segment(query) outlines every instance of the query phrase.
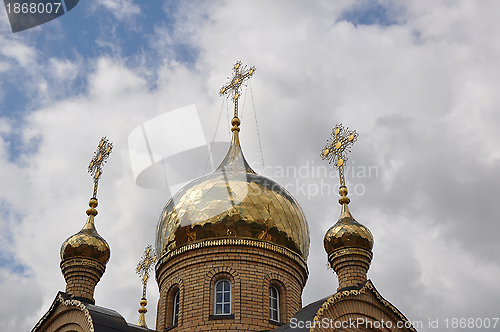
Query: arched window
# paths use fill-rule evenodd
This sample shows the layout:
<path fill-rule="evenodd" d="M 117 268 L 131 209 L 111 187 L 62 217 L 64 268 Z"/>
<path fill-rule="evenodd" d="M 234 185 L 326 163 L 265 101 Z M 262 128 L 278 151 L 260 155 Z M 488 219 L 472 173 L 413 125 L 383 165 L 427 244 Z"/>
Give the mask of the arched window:
<path fill-rule="evenodd" d="M 215 285 L 215 292 L 214 311 L 214 315 L 227 315 L 231 314 L 231 284 L 227 279 L 223 279 L 218 281 Z"/>
<path fill-rule="evenodd" d="M 269 286 L 269 319 L 273 321 L 279 322 L 280 321 L 279 302 L 279 292 L 277 288 L 273 286 Z"/>
<path fill-rule="evenodd" d="M 178 324 L 179 310 L 179 302 L 180 290 L 177 290 L 174 296 L 173 301 L 172 321 L 172 325 L 176 325 Z"/>

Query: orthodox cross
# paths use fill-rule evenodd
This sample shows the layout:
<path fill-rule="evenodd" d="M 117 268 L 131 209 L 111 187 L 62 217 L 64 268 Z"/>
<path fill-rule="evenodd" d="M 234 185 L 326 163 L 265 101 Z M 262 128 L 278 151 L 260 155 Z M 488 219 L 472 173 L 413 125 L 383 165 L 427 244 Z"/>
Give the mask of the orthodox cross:
<path fill-rule="evenodd" d="M 338 124 L 333 128 L 331 136 L 328 140 L 326 145 L 322 151 L 321 156 L 323 160 L 327 160 L 337 168 L 339 172 L 340 184 L 341 187 L 345 187 L 344 169 L 344 165 L 347 161 L 347 154 L 352 146 L 356 141 L 359 134 L 354 130 L 348 130 L 348 128 L 343 128 L 342 124 Z"/>
<path fill-rule="evenodd" d="M 97 194 L 97 189 L 99 180 L 102 174 L 102 166 L 106 163 L 107 159 L 112 151 L 113 145 L 106 137 L 102 137 L 98 145 L 93 157 L 88 166 L 88 171 L 91 175 L 94 181 L 93 196 L 91 197 L 96 198 Z"/>
<path fill-rule="evenodd" d="M 148 245 L 145 249 L 144 253 L 141 258 L 136 268 L 136 272 L 141 278 L 143 286 L 143 298 L 146 298 L 146 290 L 147 282 L 149 278 L 150 271 L 151 271 L 157 258 L 153 249 L 151 245 Z"/>
<path fill-rule="evenodd" d="M 246 64 L 242 69 L 241 61 L 237 61 L 233 67 L 233 73 L 232 77 L 228 77 L 229 82 L 223 85 L 219 93 L 220 96 L 227 95 L 231 96 L 233 100 L 234 104 L 234 117 L 237 118 L 238 116 L 238 100 L 241 94 L 240 89 L 241 85 L 247 80 L 252 77 L 256 70 L 255 65 L 247 69 Z"/>
<path fill-rule="evenodd" d="M 144 253 L 141 258 L 136 268 L 136 272 L 141 278 L 142 283 L 143 287 L 142 298 L 140 302 L 141 307 L 139 310 L 140 316 L 137 326 L 147 327 L 145 319 L 145 314 L 148 310 L 144 307 L 147 305 L 146 294 L 146 289 L 150 271 L 151 271 L 157 258 L 154 250 L 153 250 L 151 245 L 148 245 L 145 249 Z"/>

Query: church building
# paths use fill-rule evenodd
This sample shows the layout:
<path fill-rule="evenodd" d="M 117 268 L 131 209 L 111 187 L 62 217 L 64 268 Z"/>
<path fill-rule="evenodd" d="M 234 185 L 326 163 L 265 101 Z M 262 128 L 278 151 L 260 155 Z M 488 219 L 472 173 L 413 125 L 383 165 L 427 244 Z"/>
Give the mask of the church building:
<path fill-rule="evenodd" d="M 329 264 L 338 276 L 339 286 L 335 294 L 326 294 L 323 298 L 302 308 L 302 293 L 309 274 L 307 265 L 310 237 L 305 215 L 296 199 L 283 187 L 274 181 L 256 173 L 245 160 L 239 140 L 240 122 L 238 115 L 238 101 L 242 84 L 255 74 L 255 67 L 247 68 L 237 62 L 233 68 L 232 78 L 219 92 L 223 95 L 229 95 L 234 103 L 234 117 L 231 122 L 232 139 L 226 156 L 216 170 L 189 183 L 170 198 L 160 215 L 156 231 L 156 257 L 144 264 L 153 266 L 160 293 L 157 307 L 155 332 L 212 331 L 416 331 L 404 315 L 394 306 L 380 295 L 366 275 L 372 260 L 373 237 L 369 229 L 357 222 L 350 213 L 348 191 L 343 182 L 343 167 L 347 159 L 346 154 L 357 139 L 357 133 L 337 125 L 321 156 L 329 161 L 339 170 L 341 182 L 340 191 L 341 216 L 326 233 L 324 242 Z M 36 324 L 31 332 L 81 332 L 154 331 L 146 326 L 144 319 L 146 299 L 141 300 L 139 324 L 129 323 L 116 311 L 101 307 L 94 301 L 94 290 L 104 272 L 110 256 L 110 249 L 105 239 L 97 233 L 94 223 L 97 212 L 97 184 L 102 172 L 101 167 L 111 152 L 113 146 L 104 138 L 100 143 L 89 168 L 94 180 L 94 194 L 90 201 L 85 226 L 77 233 L 69 237 L 61 246 L 61 270 L 66 282 L 66 290 L 57 294 L 50 308 Z"/>

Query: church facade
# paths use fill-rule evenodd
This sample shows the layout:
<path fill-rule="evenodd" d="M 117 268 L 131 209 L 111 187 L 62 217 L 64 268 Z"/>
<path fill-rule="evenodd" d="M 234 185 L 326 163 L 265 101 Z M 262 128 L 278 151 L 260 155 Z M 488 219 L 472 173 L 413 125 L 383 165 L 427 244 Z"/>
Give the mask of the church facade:
<path fill-rule="evenodd" d="M 232 120 L 232 140 L 226 157 L 214 172 L 193 181 L 172 196 L 161 213 L 156 232 L 156 259 L 155 274 L 160 293 L 157 309 L 155 331 L 333 331 L 415 331 L 404 315 L 380 295 L 366 275 L 372 260 L 373 235 L 353 218 L 348 207 L 349 201 L 347 187 L 340 186 L 341 214 L 339 220 L 326 232 L 324 243 L 330 265 L 337 274 L 339 281 L 338 291 L 302 308 L 301 298 L 308 276 L 307 260 L 310 240 L 307 221 L 299 204 L 287 190 L 272 180 L 257 174 L 245 160 L 239 141 L 240 121 L 237 116 L 237 107 L 240 85 L 254 74 L 255 68 L 245 69 L 238 63 L 234 66 L 232 80 L 221 89 L 221 94 L 230 93 L 235 105 L 235 116 Z M 97 202 L 95 189 L 87 211 L 88 219 L 81 231 L 68 238 L 61 247 L 61 270 L 66 281 L 66 291 L 58 293 L 51 307 L 35 326 L 31 332 L 62 331 L 152 331 L 143 324 L 129 324 L 115 311 L 96 305 L 94 299 L 95 286 L 103 275 L 111 253 L 108 244 L 97 232 L 94 224 Z M 325 150 L 325 157 L 333 150 L 338 160 L 341 156 L 342 145 L 352 144 L 354 140 L 339 130 L 334 138 L 337 147 Z"/>

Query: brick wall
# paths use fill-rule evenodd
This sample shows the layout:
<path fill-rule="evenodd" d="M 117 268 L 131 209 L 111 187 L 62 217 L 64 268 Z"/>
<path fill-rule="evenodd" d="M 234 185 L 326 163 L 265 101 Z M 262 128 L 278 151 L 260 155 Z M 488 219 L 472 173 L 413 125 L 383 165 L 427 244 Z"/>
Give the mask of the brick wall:
<path fill-rule="evenodd" d="M 105 266 L 96 260 L 84 258 L 73 258 L 71 259 L 63 260 L 60 265 L 62 273 L 66 281 L 66 293 L 74 297 L 87 299 L 94 303 L 95 303 L 94 296 L 93 298 L 96 285 L 102 276 L 105 270 Z"/>
<path fill-rule="evenodd" d="M 367 272 L 369 268 L 372 257 L 372 253 L 366 250 L 359 248 L 345 248 L 337 251 L 332 255 L 330 255 L 329 260 L 331 266 L 338 276 L 338 281 L 339 285 L 338 290 L 348 287 L 356 287 L 367 282 Z"/>
<path fill-rule="evenodd" d="M 197 248 L 177 255 L 164 262 L 158 267 L 156 276 L 160 291 L 160 296 L 157 315 L 157 330 L 162 331 L 170 327 L 169 331 L 254 331 L 269 330 L 279 326 L 269 321 L 269 286 L 273 285 L 280 290 L 280 320 L 285 323 L 302 307 L 301 298 L 302 290 L 307 279 L 307 271 L 294 259 L 268 249 L 246 246 L 228 245 Z M 222 278 L 230 280 L 232 290 L 231 317 L 223 319 L 214 319 L 214 284 Z M 171 328 L 173 295 L 176 289 L 180 290 L 179 324 Z"/>

